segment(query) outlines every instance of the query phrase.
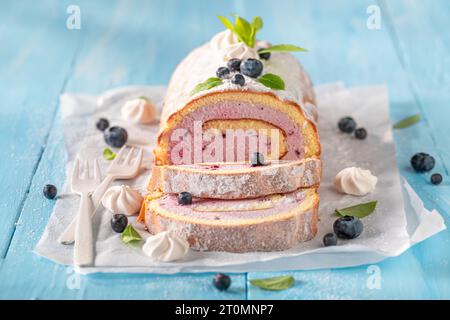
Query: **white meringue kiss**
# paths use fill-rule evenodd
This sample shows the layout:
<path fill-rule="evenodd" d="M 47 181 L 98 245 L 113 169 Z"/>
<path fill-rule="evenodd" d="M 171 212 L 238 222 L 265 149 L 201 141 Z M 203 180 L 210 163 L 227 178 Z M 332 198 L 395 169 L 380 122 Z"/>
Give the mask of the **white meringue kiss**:
<path fill-rule="evenodd" d="M 169 231 L 164 231 L 148 238 L 143 246 L 143 250 L 144 254 L 156 260 L 167 262 L 179 260 L 186 256 L 189 249 L 189 245 L 187 241 L 174 233 Z"/>
<path fill-rule="evenodd" d="M 151 123 L 155 121 L 156 113 L 155 107 L 150 102 L 145 99 L 141 98 L 130 100 L 125 103 L 121 110 L 122 117 L 126 120 L 136 124 L 147 124 Z"/>
<path fill-rule="evenodd" d="M 140 211 L 141 206 L 143 201 L 143 198 L 139 192 L 125 185 L 115 186 L 109 188 L 106 192 L 102 199 L 103 206 L 113 213 L 116 214 L 120 213 L 128 215 L 133 215 Z"/>
<path fill-rule="evenodd" d="M 335 187 L 339 192 L 348 194 L 353 195 L 362 196 L 374 191 L 376 185 L 378 180 L 376 176 L 372 175 L 369 170 L 365 170 L 361 168 L 355 167 L 350 167 L 342 170 L 336 175 L 334 182 Z"/>

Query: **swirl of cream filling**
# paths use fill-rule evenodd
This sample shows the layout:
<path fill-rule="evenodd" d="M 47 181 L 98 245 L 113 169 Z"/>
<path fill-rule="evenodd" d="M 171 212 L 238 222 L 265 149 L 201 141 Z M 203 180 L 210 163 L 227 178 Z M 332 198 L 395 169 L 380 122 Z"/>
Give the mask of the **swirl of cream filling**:
<path fill-rule="evenodd" d="M 143 250 L 144 254 L 148 256 L 153 259 L 161 261 L 168 262 L 182 259 L 187 253 L 189 249 L 189 245 L 187 241 L 174 233 L 169 231 L 164 231 L 148 238 L 145 243 L 142 250 Z"/>
<path fill-rule="evenodd" d="M 237 36 L 229 30 L 226 30 L 217 34 L 211 39 L 210 44 L 212 48 L 216 50 L 218 54 L 222 55 L 222 60 L 225 62 L 233 58 L 241 59 L 242 60 L 251 58 L 258 59 L 259 57 L 257 50 L 257 48 L 251 48 L 244 43 L 239 41 Z"/>
<path fill-rule="evenodd" d="M 102 205 L 114 214 L 122 213 L 127 215 L 131 215 L 136 214 L 140 210 L 143 200 L 143 198 L 139 192 L 125 185 L 115 186 L 109 188 L 104 195 L 102 199 Z"/>
<path fill-rule="evenodd" d="M 131 100 L 127 101 L 123 106 L 121 110 L 122 117 L 126 120 L 138 124 L 148 124 L 154 122 L 156 115 L 156 111 L 154 105 L 145 99 L 141 98 Z"/>
<path fill-rule="evenodd" d="M 342 170 L 336 175 L 334 182 L 335 187 L 339 192 L 352 195 L 362 196 L 374 191 L 378 179 L 369 170 L 365 170 L 361 168 L 355 167 L 350 167 Z"/>

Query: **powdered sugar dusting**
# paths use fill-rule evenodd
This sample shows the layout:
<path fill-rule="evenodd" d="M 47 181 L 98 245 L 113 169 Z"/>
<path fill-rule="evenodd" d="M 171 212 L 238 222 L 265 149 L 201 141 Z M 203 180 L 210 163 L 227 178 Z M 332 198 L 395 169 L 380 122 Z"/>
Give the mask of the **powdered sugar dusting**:
<path fill-rule="evenodd" d="M 217 68 L 226 65 L 223 60 L 224 54 L 209 42 L 192 51 L 178 66 L 174 73 L 170 82 L 162 116 L 164 123 L 170 115 L 175 113 L 187 104 L 188 102 L 201 96 L 213 92 L 238 91 L 268 92 L 273 94 L 282 100 L 287 101 L 291 101 L 303 108 L 306 100 L 310 103 L 305 113 L 313 121 L 315 121 L 314 114 L 310 109 L 316 107 L 311 103 L 315 100 L 311 82 L 303 68 L 294 56 L 288 53 L 283 53 L 275 52 L 271 54 L 271 58 L 267 61 L 263 60 L 264 66 L 263 73 L 272 73 L 281 77 L 285 83 L 285 90 L 274 90 L 264 86 L 254 79 L 249 77 L 245 76 L 245 87 L 234 84 L 229 80 L 225 80 L 223 84 L 207 90 L 198 93 L 193 96 L 190 95 L 191 90 L 198 84 L 211 77 L 215 77 Z M 232 38 L 228 41 L 235 41 Z"/>
<path fill-rule="evenodd" d="M 162 191 L 166 193 L 178 193 L 186 191 L 197 197 L 206 198 L 238 199 L 243 198 L 254 198 L 270 194 L 290 192 L 302 187 L 311 187 L 319 184 L 321 175 L 321 161 L 317 159 L 308 159 L 304 161 L 281 162 L 285 164 L 272 166 L 268 165 L 256 170 L 249 170 L 246 172 L 226 173 L 230 165 L 226 163 L 224 169 L 219 164 L 217 168 L 211 169 L 195 170 L 182 170 L 183 167 L 171 166 L 163 168 L 163 182 Z"/>
<path fill-rule="evenodd" d="M 164 230 L 176 230 L 179 234 L 187 239 L 192 249 L 202 251 L 223 251 L 241 253 L 239 252 L 260 251 L 278 251 L 285 250 L 301 242 L 309 240 L 314 237 L 317 230 L 318 212 L 317 208 L 312 208 L 311 210 L 294 215 L 292 218 L 248 225 L 244 227 L 227 225 L 217 226 L 187 223 L 179 220 L 172 219 L 168 219 L 160 215 L 154 215 L 153 221 L 158 233 Z M 149 218 L 145 221 L 150 221 L 151 212 L 147 212 Z"/>

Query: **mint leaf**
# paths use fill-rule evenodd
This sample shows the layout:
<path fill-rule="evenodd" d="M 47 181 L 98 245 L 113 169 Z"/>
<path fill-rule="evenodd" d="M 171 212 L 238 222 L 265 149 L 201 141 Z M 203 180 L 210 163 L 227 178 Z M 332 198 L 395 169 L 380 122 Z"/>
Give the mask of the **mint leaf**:
<path fill-rule="evenodd" d="M 375 210 L 377 203 L 377 201 L 373 201 L 371 202 L 365 203 L 345 208 L 341 209 L 336 209 L 335 211 L 338 215 L 343 216 L 352 216 L 360 218 L 363 218 L 369 215 Z"/>
<path fill-rule="evenodd" d="M 105 148 L 103 152 L 103 157 L 107 160 L 111 161 L 111 160 L 115 159 L 116 155 L 110 148 Z"/>
<path fill-rule="evenodd" d="M 240 40 L 240 41 L 244 42 L 247 46 L 252 47 L 254 46 L 251 42 L 252 27 L 248 21 L 242 17 L 236 16 L 235 19 L 235 24 L 233 29 L 236 34 Z"/>
<path fill-rule="evenodd" d="M 285 84 L 283 80 L 283 79 L 276 75 L 274 74 L 269 73 L 265 74 L 256 80 L 265 86 L 275 90 L 284 90 L 285 88 Z"/>
<path fill-rule="evenodd" d="M 148 102 L 150 100 L 145 96 L 141 96 L 138 98 L 144 100 Z"/>
<path fill-rule="evenodd" d="M 251 284 L 265 290 L 269 290 L 274 291 L 284 290 L 291 287 L 294 283 L 294 278 L 291 276 L 280 276 L 276 277 L 261 279 L 256 279 L 250 280 Z"/>
<path fill-rule="evenodd" d="M 300 51 L 305 52 L 308 50 L 307 49 L 293 45 L 285 44 L 281 44 L 279 45 L 275 45 L 268 48 L 264 48 L 264 49 L 257 51 L 260 53 L 279 52 L 289 52 Z"/>
<path fill-rule="evenodd" d="M 256 31 L 261 30 L 263 26 L 263 22 L 261 17 L 257 16 L 258 17 L 254 17 L 252 22 L 251 25 Z"/>
<path fill-rule="evenodd" d="M 418 122 L 421 118 L 420 114 L 417 114 L 410 116 L 396 123 L 393 127 L 395 129 L 401 129 L 409 127 Z"/>
<path fill-rule="evenodd" d="M 190 95 L 193 95 L 201 91 L 207 90 L 219 85 L 223 84 L 223 82 L 220 78 L 212 77 L 213 78 L 209 78 L 203 82 L 196 85 L 194 88 L 190 93 Z"/>
<path fill-rule="evenodd" d="M 233 25 L 230 21 L 230 20 L 223 16 L 218 16 L 219 20 L 223 23 L 226 28 L 232 31 L 233 31 Z"/>
<path fill-rule="evenodd" d="M 129 243 L 133 243 L 134 242 L 139 241 L 142 239 L 139 233 L 133 228 L 131 224 L 128 224 L 121 236 L 122 241 L 127 244 Z"/>
<path fill-rule="evenodd" d="M 251 47 L 254 47 L 255 42 L 256 38 L 256 34 L 263 26 L 263 22 L 261 18 L 262 17 L 256 16 L 258 17 L 254 17 L 254 18 L 250 25 L 251 25 L 251 33 L 249 38 Z"/>

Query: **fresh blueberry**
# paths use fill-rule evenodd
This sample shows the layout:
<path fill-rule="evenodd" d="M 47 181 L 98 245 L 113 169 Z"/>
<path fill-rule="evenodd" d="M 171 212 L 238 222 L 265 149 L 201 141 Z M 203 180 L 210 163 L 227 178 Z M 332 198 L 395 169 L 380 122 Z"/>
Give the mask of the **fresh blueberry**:
<path fill-rule="evenodd" d="M 262 153 L 256 152 L 252 154 L 251 161 L 251 166 L 260 166 L 264 165 L 264 157 Z"/>
<path fill-rule="evenodd" d="M 57 189 L 54 185 L 48 184 L 44 186 L 43 191 L 44 196 L 48 199 L 54 199 L 56 197 L 57 193 Z"/>
<path fill-rule="evenodd" d="M 217 77 L 223 79 L 229 78 L 230 74 L 230 70 L 226 67 L 219 67 L 216 72 Z"/>
<path fill-rule="evenodd" d="M 183 205 L 188 205 L 192 204 L 192 195 L 188 192 L 180 192 L 178 196 L 178 204 Z"/>
<path fill-rule="evenodd" d="M 258 52 L 260 59 L 269 60 L 271 55 L 271 53 L 269 52 L 263 53 L 259 53 L 259 51 L 265 50 L 263 49 L 259 49 Z"/>
<path fill-rule="evenodd" d="M 358 237 L 362 233 L 363 229 L 363 223 L 357 217 L 349 216 L 346 216 L 339 218 L 334 222 L 333 227 L 334 232 L 339 238 L 346 239 L 353 239 Z"/>
<path fill-rule="evenodd" d="M 438 185 L 442 182 L 443 178 L 441 174 L 437 173 L 435 173 L 431 176 L 430 180 L 433 185 Z"/>
<path fill-rule="evenodd" d="M 254 78 L 256 78 L 261 75 L 261 74 L 263 70 L 263 66 L 262 62 L 256 59 L 254 59 L 250 58 L 241 63 L 240 68 L 241 73 L 247 76 Z"/>
<path fill-rule="evenodd" d="M 229 60 L 227 64 L 228 69 L 232 72 L 238 71 L 240 70 L 241 60 L 236 58 L 233 58 Z"/>
<path fill-rule="evenodd" d="M 341 119 L 340 120 L 338 123 L 338 127 L 340 130 L 341 131 L 345 133 L 351 133 L 355 130 L 356 126 L 356 123 L 352 117 L 345 117 Z"/>
<path fill-rule="evenodd" d="M 220 291 L 224 291 L 228 289 L 230 287 L 231 283 L 231 278 L 227 275 L 221 273 L 217 273 L 213 278 L 213 285 Z"/>
<path fill-rule="evenodd" d="M 327 247 L 328 246 L 333 246 L 337 245 L 337 238 L 335 234 L 333 233 L 328 233 L 324 235 L 323 240 L 323 245 Z"/>
<path fill-rule="evenodd" d="M 231 80 L 232 83 L 235 84 L 242 86 L 244 86 L 245 82 L 245 79 L 243 75 L 239 74 L 235 74 Z"/>
<path fill-rule="evenodd" d="M 420 152 L 421 153 L 416 153 L 411 159 L 411 164 L 414 170 L 418 172 L 426 172 L 430 171 L 434 168 L 435 164 L 435 159 L 430 155 L 426 153 Z"/>
<path fill-rule="evenodd" d="M 101 131 L 105 131 L 109 126 L 109 122 L 108 120 L 104 118 L 100 118 L 97 122 L 96 125 L 97 129 Z"/>
<path fill-rule="evenodd" d="M 126 130 L 123 128 L 117 126 L 113 126 L 104 131 L 104 139 L 107 144 L 113 147 L 121 148 L 126 142 L 128 138 L 128 134 Z"/>
<path fill-rule="evenodd" d="M 357 129 L 356 129 L 354 133 L 356 138 L 362 140 L 366 138 L 367 136 L 367 132 L 365 128 L 359 128 Z"/>
<path fill-rule="evenodd" d="M 124 231 L 128 224 L 128 219 L 126 215 L 122 214 L 114 214 L 111 219 L 111 226 L 114 231 L 118 233 L 122 233 Z"/>

